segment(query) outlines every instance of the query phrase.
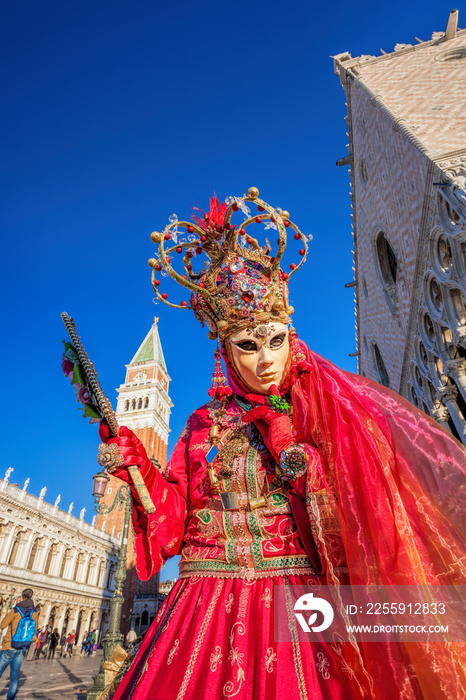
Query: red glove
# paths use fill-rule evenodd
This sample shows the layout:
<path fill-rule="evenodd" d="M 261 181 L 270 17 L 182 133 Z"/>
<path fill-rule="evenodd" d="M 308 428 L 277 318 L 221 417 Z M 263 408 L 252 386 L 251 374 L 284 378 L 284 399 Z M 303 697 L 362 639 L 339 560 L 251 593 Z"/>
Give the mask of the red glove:
<path fill-rule="evenodd" d="M 119 436 L 110 437 L 110 433 L 107 423 L 101 420 L 99 427 L 99 434 L 102 442 L 109 444 L 116 444 L 120 453 L 124 460 L 124 464 L 110 472 L 115 476 L 131 485 L 133 482 L 126 468 L 129 466 L 138 466 L 141 474 L 143 478 L 149 474 L 154 468 L 154 466 L 148 457 L 143 444 L 133 431 L 129 429 L 125 426 L 121 426 Z"/>
<path fill-rule="evenodd" d="M 261 433 L 265 445 L 277 463 L 281 452 L 296 443 L 292 430 L 291 422 L 288 415 L 277 411 L 273 407 L 267 403 L 267 396 L 263 395 L 250 394 L 245 397 L 251 403 L 259 403 L 260 405 L 247 412 L 242 419 L 244 423 L 253 422 Z M 274 395 L 279 396 L 278 390 L 276 386 L 272 384 L 271 391 Z"/>

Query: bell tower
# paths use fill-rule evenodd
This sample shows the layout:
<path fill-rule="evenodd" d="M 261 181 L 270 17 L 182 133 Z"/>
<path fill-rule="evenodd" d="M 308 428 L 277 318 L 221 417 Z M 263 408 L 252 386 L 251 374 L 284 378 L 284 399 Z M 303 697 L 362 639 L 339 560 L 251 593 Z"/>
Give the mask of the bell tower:
<path fill-rule="evenodd" d="M 165 465 L 168 439 L 170 410 L 173 405 L 168 394 L 168 387 L 170 379 L 167 371 L 157 326 L 158 318 L 154 318 L 153 324 L 133 358 L 127 367 L 125 383 L 119 386 L 116 414 L 118 422 L 133 430 L 142 441 L 150 458 L 154 457 L 163 466 Z"/>
<path fill-rule="evenodd" d="M 126 367 L 125 381 L 117 390 L 118 394 L 116 416 L 119 423 L 133 430 L 142 442 L 149 457 L 164 467 L 166 462 L 169 427 L 169 418 L 173 404 L 168 394 L 168 388 L 170 379 L 166 367 L 158 330 L 158 318 L 154 318 L 153 324 L 130 363 Z M 134 609 L 134 599 L 136 595 L 144 596 L 145 607 L 148 612 L 148 622 L 154 617 L 158 597 L 159 575 L 155 575 L 146 582 L 141 582 L 136 574 L 134 543 L 131 525 L 128 542 L 126 568 L 127 575 L 123 590 L 124 602 L 122 614 L 121 631 L 126 634 L 129 630 L 132 616 L 136 620 Z M 107 532 L 119 536 L 122 530 L 124 518 L 124 509 L 117 506 L 107 515 L 98 515 L 96 525 Z M 105 495 L 101 498 L 101 504 L 108 508 L 112 506 L 116 493 L 122 482 L 109 474 L 110 478 Z"/>

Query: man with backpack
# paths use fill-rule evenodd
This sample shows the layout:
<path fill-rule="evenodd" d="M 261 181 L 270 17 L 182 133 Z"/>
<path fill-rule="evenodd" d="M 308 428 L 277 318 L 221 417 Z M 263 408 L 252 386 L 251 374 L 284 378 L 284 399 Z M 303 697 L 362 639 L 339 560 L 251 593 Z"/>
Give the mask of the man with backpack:
<path fill-rule="evenodd" d="M 33 593 L 32 589 L 28 588 L 22 592 L 22 596 L 17 600 L 15 606 L 0 622 L 0 628 L 6 630 L 0 653 L 0 678 L 8 665 L 10 665 L 10 681 L 6 700 L 14 700 L 18 688 L 21 666 L 25 652 L 33 641 L 36 635 L 38 616 L 39 614 L 35 607 L 32 599 Z"/>

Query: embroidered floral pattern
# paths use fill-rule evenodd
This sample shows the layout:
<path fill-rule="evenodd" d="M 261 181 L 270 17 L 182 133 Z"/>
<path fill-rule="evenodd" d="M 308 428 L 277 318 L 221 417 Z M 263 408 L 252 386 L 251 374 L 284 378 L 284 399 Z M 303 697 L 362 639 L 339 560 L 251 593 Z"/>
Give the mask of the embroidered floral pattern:
<path fill-rule="evenodd" d="M 178 537 L 175 537 L 167 544 L 166 549 L 167 551 L 171 550 L 174 545 L 178 542 Z"/>
<path fill-rule="evenodd" d="M 270 647 L 269 649 L 268 647 L 265 657 L 265 661 L 266 669 L 269 673 L 273 672 L 273 663 L 277 660 L 277 656 L 274 652 L 272 647 Z"/>
<path fill-rule="evenodd" d="M 205 615 L 195 643 L 187 669 L 176 700 L 183 700 L 197 659 L 198 654 L 208 626 L 209 626 L 213 612 L 224 585 L 224 581 L 219 581 L 211 600 Z"/>
<path fill-rule="evenodd" d="M 287 496 L 283 493 L 270 494 L 265 464 L 257 450 L 246 440 L 241 452 L 233 459 L 232 474 L 222 478 L 222 491 L 232 491 L 237 495 L 239 506 L 238 510 L 224 511 L 221 506 L 219 496 L 215 494 L 202 504 L 205 508 L 193 510 L 184 541 L 180 566 L 180 578 L 201 573 L 206 576 L 239 577 L 245 580 L 255 579 L 273 572 L 277 575 L 312 573 L 311 564 L 300 543 Z M 225 441 L 221 447 L 227 446 L 233 431 L 228 430 L 220 437 Z"/>
<path fill-rule="evenodd" d="M 317 652 L 317 660 L 316 664 L 317 670 L 321 673 L 322 677 L 326 680 L 330 678 L 330 674 L 328 671 L 329 663 L 328 659 L 324 656 L 323 652 Z"/>
<path fill-rule="evenodd" d="M 223 695 L 228 698 L 233 697 L 238 694 L 245 679 L 245 674 L 242 666 L 244 657 L 244 653 L 239 652 L 238 647 L 233 646 L 235 634 L 235 630 L 240 635 L 245 635 L 246 629 L 242 622 L 236 622 L 232 627 L 229 637 L 230 652 L 228 658 L 233 668 L 236 666 L 236 676 L 234 681 L 228 681 L 223 688 Z M 237 686 L 235 690 L 235 685 Z"/>
<path fill-rule="evenodd" d="M 210 447 L 210 443 L 209 441 L 205 441 L 201 443 L 199 443 L 191 444 L 188 449 L 189 452 L 193 452 L 198 450 L 202 450 L 207 453 L 209 451 Z"/>
<path fill-rule="evenodd" d="M 158 519 L 154 519 L 150 524 L 150 529 L 152 532 L 156 530 L 166 519 L 166 515 L 161 515 Z"/>
<path fill-rule="evenodd" d="M 226 613 L 230 613 L 231 611 L 234 600 L 234 596 L 231 592 L 226 602 L 225 603 L 225 607 Z"/>
<path fill-rule="evenodd" d="M 220 646 L 216 646 L 214 652 L 212 652 L 210 660 L 210 670 L 214 673 L 217 669 L 218 665 L 222 663 L 223 654 L 221 652 L 221 648 Z"/>
<path fill-rule="evenodd" d="M 167 660 L 167 665 L 171 665 L 172 661 L 178 650 L 180 644 L 179 639 L 175 639 L 172 647 L 169 653 Z"/>
<path fill-rule="evenodd" d="M 271 590 L 267 588 L 261 598 L 262 602 L 263 601 L 266 608 L 270 608 L 270 606 L 272 599 L 272 594 Z"/>
<path fill-rule="evenodd" d="M 343 655 L 342 648 L 345 643 L 343 639 L 340 635 L 334 634 L 333 637 L 333 642 L 334 642 L 331 646 L 332 651 L 339 657 L 341 663 L 341 667 L 343 672 L 348 674 L 350 678 L 356 681 L 360 687 L 361 687 L 357 679 L 357 675 L 354 669 L 350 665 L 344 658 Z"/>

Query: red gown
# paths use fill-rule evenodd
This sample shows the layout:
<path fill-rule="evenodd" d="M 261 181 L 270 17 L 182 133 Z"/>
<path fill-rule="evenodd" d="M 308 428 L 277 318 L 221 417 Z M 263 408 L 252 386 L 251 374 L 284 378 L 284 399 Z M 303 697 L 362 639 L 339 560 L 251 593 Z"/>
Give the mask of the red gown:
<path fill-rule="evenodd" d="M 345 690 L 347 678 L 357 674 L 343 659 L 340 642 L 312 644 L 274 642 L 273 586 L 312 585 L 318 581 L 298 535 L 284 484 L 271 484 L 276 474 L 267 452 L 251 445 L 250 429 L 240 425 L 244 409 L 233 399 L 221 421 L 220 442 L 230 444 L 232 476 L 224 482 L 238 497 L 239 510 L 224 511 L 219 496 L 212 493 L 205 455 L 210 447 L 208 434 L 219 403 L 214 401 L 192 414 L 163 475 L 157 475 L 152 495 L 158 514 L 147 528 L 147 519 L 138 509 L 135 524 L 137 547 L 143 547 L 151 553 L 144 561 L 149 566 L 154 562 L 153 572 L 169 555 L 181 553 L 180 577 L 164 603 L 147 635 L 137 658 L 121 683 L 115 698 L 171 700 L 187 698 L 287 699 L 291 698 L 336 699 L 353 697 Z M 295 626 L 291 593 L 286 592 L 288 623 Z M 337 573 L 346 581 L 346 568 L 342 565 Z M 151 569 L 139 572 L 144 576 L 152 574 Z"/>
<path fill-rule="evenodd" d="M 464 449 L 432 420 L 393 393 L 368 380 L 339 370 L 300 344 L 313 368 L 312 374 L 294 383 L 289 389 L 294 409 L 293 425 L 299 442 L 317 445 L 323 461 L 310 469 L 305 484 L 309 522 L 326 573 L 316 577 L 298 534 L 284 486 L 276 488 L 273 463 L 254 446 L 250 428 L 239 429 L 242 406 L 233 398 L 220 422 L 222 443 L 229 444 L 231 475 L 224 478 L 225 488 L 237 494 L 239 509 L 224 511 L 210 484 L 206 456 L 210 447 L 209 432 L 219 406 L 213 401 L 192 414 L 163 473 L 149 466 L 140 472 L 156 506 L 155 513 L 146 516 L 132 488 L 134 528 L 138 575 L 144 580 L 156 573 L 170 556 L 181 553 L 180 578 L 164 602 L 135 659 L 116 692 L 113 700 L 176 700 L 197 698 L 250 700 L 315 699 L 435 700 L 465 697 L 464 645 L 409 643 L 343 643 L 337 633 L 331 642 L 301 643 L 296 640 L 290 586 L 311 583 L 391 584 L 462 584 L 465 580 L 460 530 L 465 518 L 456 501 L 464 479 Z M 285 586 L 292 642 L 274 643 L 273 585 Z"/>

